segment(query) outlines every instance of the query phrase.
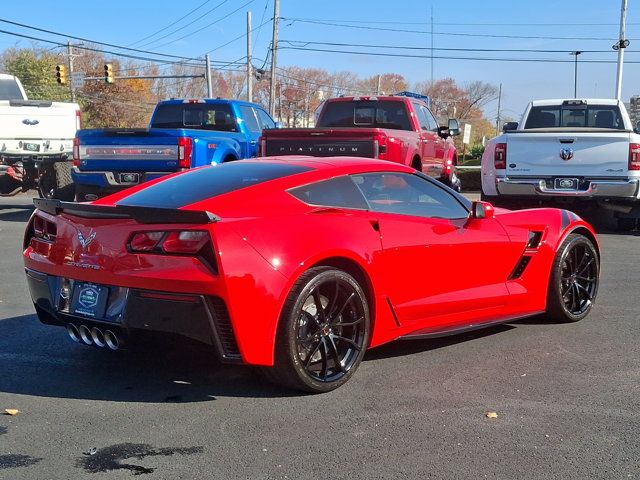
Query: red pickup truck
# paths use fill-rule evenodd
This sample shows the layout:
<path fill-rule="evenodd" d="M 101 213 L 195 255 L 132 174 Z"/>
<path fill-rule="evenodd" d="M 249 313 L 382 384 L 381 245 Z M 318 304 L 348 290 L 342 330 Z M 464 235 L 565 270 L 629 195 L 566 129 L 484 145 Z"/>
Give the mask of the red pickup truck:
<path fill-rule="evenodd" d="M 327 100 L 321 108 L 315 128 L 269 129 L 263 131 L 259 151 L 260 156 L 305 155 L 318 156 L 358 156 L 383 159 L 407 165 L 438 179 L 456 190 L 460 190 L 460 182 L 455 173 L 457 158 L 455 145 L 450 137 L 459 133 L 458 120 L 450 119 L 447 126 L 439 126 L 429 108 L 426 97 L 415 95 L 419 98 L 398 96 L 385 96 L 340 97 Z"/>

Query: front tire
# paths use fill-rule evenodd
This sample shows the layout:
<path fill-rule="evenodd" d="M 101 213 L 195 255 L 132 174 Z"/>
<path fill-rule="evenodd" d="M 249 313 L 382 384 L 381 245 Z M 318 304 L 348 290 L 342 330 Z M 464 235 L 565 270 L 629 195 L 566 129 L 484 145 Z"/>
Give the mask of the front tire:
<path fill-rule="evenodd" d="M 555 256 L 552 266 L 548 290 L 546 315 L 550 320 L 558 322 L 576 322 L 587 316 L 591 309 L 597 293 L 599 282 L 599 259 L 598 254 L 592 242 L 585 235 L 575 234 L 570 234 L 562 243 Z"/>
<path fill-rule="evenodd" d="M 333 390 L 348 381 L 361 362 L 369 342 L 370 316 L 366 295 L 357 281 L 346 272 L 329 267 L 315 267 L 304 273 L 293 286 L 287 298 L 280 317 L 276 340 L 275 362 L 273 367 L 266 367 L 262 370 L 270 381 L 289 388 L 314 393 L 321 393 Z"/>

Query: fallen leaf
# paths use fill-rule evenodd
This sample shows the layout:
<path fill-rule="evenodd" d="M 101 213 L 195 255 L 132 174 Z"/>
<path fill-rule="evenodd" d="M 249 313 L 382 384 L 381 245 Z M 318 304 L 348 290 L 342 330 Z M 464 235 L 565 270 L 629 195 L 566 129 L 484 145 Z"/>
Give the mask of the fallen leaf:
<path fill-rule="evenodd" d="M 488 418 L 493 419 L 498 418 L 498 414 L 495 412 L 488 412 L 484 415 Z"/>
<path fill-rule="evenodd" d="M 20 412 L 19 410 L 15 409 L 5 409 L 5 414 L 8 415 L 14 416 L 19 414 Z"/>

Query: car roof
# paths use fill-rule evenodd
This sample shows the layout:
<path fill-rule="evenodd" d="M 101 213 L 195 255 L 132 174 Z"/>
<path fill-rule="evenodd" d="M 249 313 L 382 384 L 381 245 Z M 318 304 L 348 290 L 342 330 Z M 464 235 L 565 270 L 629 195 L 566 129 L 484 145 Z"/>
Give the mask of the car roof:
<path fill-rule="evenodd" d="M 584 101 L 588 105 L 618 105 L 618 100 L 614 99 L 606 98 L 608 99 L 600 98 L 584 98 L 580 99 L 547 99 L 535 100 L 531 102 L 532 106 L 553 106 L 562 105 L 562 103 L 568 100 L 580 100 Z"/>
<path fill-rule="evenodd" d="M 258 107 L 264 109 L 260 105 L 253 103 L 241 100 L 218 98 L 171 98 L 173 99 L 163 100 L 158 103 L 158 105 L 194 104 L 229 104 L 248 105 Z"/>

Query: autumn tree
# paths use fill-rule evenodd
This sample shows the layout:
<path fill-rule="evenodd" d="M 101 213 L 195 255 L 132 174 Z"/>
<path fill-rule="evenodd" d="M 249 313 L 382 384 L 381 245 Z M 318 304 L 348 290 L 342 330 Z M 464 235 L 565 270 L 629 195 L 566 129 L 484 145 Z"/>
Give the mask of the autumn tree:
<path fill-rule="evenodd" d="M 70 97 L 69 87 L 63 87 L 57 83 L 55 75 L 55 68 L 57 64 L 65 64 L 65 58 L 58 54 L 49 51 L 38 49 L 17 49 L 13 48 L 4 51 L 0 59 L 3 71 L 19 78 L 29 99 L 38 100 L 69 101 Z"/>

